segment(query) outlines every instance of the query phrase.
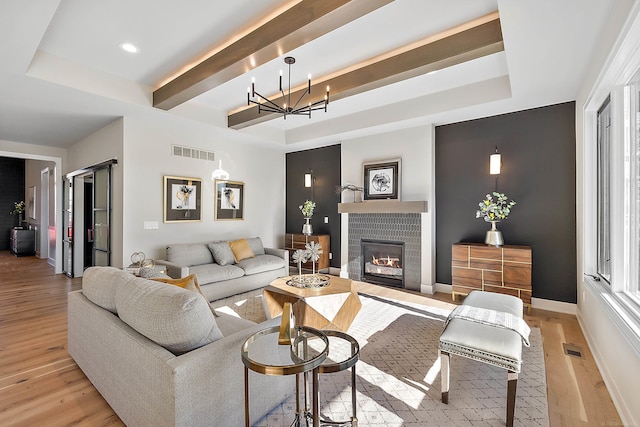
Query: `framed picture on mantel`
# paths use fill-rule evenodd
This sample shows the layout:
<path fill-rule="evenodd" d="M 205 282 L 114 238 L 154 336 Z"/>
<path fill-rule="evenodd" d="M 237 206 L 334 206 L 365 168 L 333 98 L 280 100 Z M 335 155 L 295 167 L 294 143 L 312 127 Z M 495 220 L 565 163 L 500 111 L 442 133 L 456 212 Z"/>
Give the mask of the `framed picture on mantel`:
<path fill-rule="evenodd" d="M 367 162 L 363 164 L 363 174 L 364 200 L 400 199 L 401 169 L 401 159 L 393 159 L 388 161 L 376 162 Z"/>

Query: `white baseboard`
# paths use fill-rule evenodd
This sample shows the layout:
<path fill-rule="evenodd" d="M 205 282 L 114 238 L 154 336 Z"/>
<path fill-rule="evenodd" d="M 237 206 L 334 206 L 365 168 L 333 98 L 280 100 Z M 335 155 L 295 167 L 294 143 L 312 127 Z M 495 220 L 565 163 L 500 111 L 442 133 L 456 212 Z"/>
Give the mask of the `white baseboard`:
<path fill-rule="evenodd" d="M 532 297 L 532 307 L 538 309 L 562 313 L 566 314 L 570 314 L 577 315 L 577 304 L 556 301 L 538 298 Z"/>
<path fill-rule="evenodd" d="M 448 284 L 439 283 L 435 283 L 435 288 L 436 292 L 446 293 L 451 294 L 452 290 L 452 285 Z"/>
<path fill-rule="evenodd" d="M 539 309 L 556 312 L 575 315 L 577 312 L 577 304 L 556 301 L 538 298 L 532 298 L 532 307 Z M 452 285 L 440 283 L 435 283 L 435 292 L 449 293 L 449 295 L 452 291 Z"/>
<path fill-rule="evenodd" d="M 436 292 L 436 288 L 435 284 L 428 285 L 426 284 L 421 284 L 420 287 L 420 292 L 426 294 L 432 295 Z"/>

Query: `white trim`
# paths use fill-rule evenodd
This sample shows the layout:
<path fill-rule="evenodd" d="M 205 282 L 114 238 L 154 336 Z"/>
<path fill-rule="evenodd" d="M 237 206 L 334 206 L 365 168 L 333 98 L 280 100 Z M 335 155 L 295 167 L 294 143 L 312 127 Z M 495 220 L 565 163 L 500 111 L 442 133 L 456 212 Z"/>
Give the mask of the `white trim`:
<path fill-rule="evenodd" d="M 611 321 L 625 338 L 625 339 L 634 350 L 637 356 L 640 358 L 640 323 L 635 313 L 629 311 L 629 306 L 621 302 L 619 297 L 616 296 L 600 282 L 596 282 L 587 277 L 583 284 L 594 297 Z"/>
<path fill-rule="evenodd" d="M 550 300 L 538 298 L 532 298 L 532 307 L 538 309 L 562 313 L 575 315 L 577 312 L 577 305 L 575 304 Z M 435 283 L 435 291 L 437 292 L 451 294 L 452 292 L 452 285 L 440 283 Z"/>
<path fill-rule="evenodd" d="M 436 293 L 437 292 L 452 294 L 452 285 L 448 284 L 438 283 L 436 281 L 435 286 Z"/>
<path fill-rule="evenodd" d="M 577 304 L 557 301 L 539 298 L 532 297 L 532 308 L 555 312 L 576 315 L 577 311 Z"/>
<path fill-rule="evenodd" d="M 583 306 L 577 314 L 578 322 L 610 395 L 624 425 L 636 425 L 633 414 L 630 408 L 631 402 L 635 402 L 632 395 L 625 398 L 625 391 L 624 386 L 620 386 L 616 376 L 609 368 L 609 361 L 601 348 L 602 344 L 606 353 L 608 343 L 604 344 L 598 336 L 597 328 L 592 332 L 589 326 L 590 320 L 587 316 L 594 315 L 590 312 L 585 314 Z M 583 287 L 593 301 L 599 306 L 606 317 L 596 320 L 599 326 L 604 328 L 608 325 L 613 325 L 623 339 L 629 346 L 623 349 L 619 349 L 615 351 L 624 351 L 628 348 L 633 352 L 636 358 L 640 358 L 640 333 L 637 323 L 635 333 L 630 327 L 629 320 L 624 318 L 625 314 L 625 308 L 603 283 L 597 282 L 587 276 L 583 282 Z M 614 330 L 607 334 L 617 335 Z"/>
<path fill-rule="evenodd" d="M 433 295 L 436 291 L 436 286 L 432 284 L 421 284 L 420 287 L 420 292 L 426 294 Z"/>

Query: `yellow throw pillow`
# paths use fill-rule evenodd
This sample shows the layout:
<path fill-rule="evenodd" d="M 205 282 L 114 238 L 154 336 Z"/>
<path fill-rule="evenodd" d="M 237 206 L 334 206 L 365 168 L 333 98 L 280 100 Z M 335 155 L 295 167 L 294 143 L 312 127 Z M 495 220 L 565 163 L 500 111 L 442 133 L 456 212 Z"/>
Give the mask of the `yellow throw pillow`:
<path fill-rule="evenodd" d="M 207 301 L 214 316 L 217 317 L 214 308 L 210 305 L 208 300 L 200 288 L 196 274 L 191 274 L 191 275 L 181 278 L 176 279 L 159 277 L 149 279 L 156 281 L 169 284 L 183 288 L 190 291 L 198 293 Z"/>
<path fill-rule="evenodd" d="M 248 243 L 246 239 L 242 239 L 234 241 L 230 241 L 229 244 L 235 259 L 236 263 L 242 260 L 255 257 L 255 256 Z"/>

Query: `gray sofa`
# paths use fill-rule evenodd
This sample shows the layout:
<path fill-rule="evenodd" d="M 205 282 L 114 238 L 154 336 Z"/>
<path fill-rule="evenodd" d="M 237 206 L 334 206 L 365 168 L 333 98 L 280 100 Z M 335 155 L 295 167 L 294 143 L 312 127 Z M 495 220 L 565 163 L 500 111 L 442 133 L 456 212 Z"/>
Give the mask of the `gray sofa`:
<path fill-rule="evenodd" d="M 186 277 L 191 274 L 196 274 L 203 293 L 208 300 L 212 301 L 263 287 L 267 285 L 276 278 L 288 275 L 288 261 L 289 255 L 287 250 L 271 248 L 264 248 L 260 237 L 245 239 L 254 256 L 236 262 L 228 241 L 213 241 L 194 243 L 171 244 L 166 247 L 166 260 L 156 260 L 156 264 L 166 265 L 168 276 L 176 278 Z"/>
<path fill-rule="evenodd" d="M 214 317 L 206 300 L 198 293 L 172 285 L 141 278 L 112 267 L 91 267 L 84 272 L 82 290 L 70 292 L 68 296 L 68 351 L 81 369 L 127 426 L 244 426 L 244 369 L 240 353 L 242 343 L 255 332 L 278 324 L 279 318 L 259 324 L 224 314 Z M 262 375 L 250 371 L 251 421 L 256 422 L 295 391 L 294 378 Z"/>

